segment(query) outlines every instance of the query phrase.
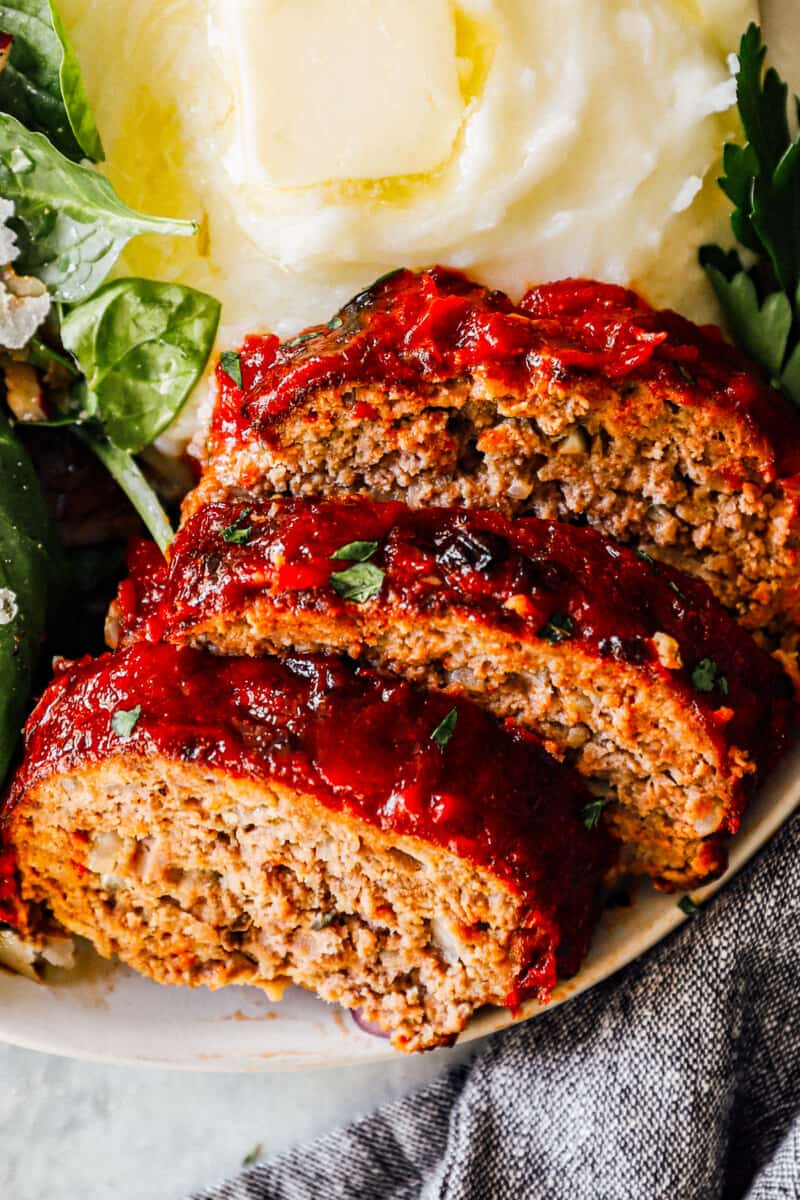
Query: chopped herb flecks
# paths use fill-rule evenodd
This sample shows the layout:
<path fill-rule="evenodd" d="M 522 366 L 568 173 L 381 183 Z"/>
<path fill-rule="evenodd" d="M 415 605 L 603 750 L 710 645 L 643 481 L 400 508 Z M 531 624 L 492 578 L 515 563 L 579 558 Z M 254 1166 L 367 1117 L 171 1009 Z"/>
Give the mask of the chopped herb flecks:
<path fill-rule="evenodd" d="M 647 553 L 640 549 L 636 551 L 638 557 L 653 567 L 655 564 L 655 560 Z"/>
<path fill-rule="evenodd" d="M 581 809 L 581 818 L 585 826 L 589 830 L 593 830 L 598 824 L 607 801 L 604 797 L 597 797 Z"/>
<path fill-rule="evenodd" d="M 675 581 L 669 581 L 669 587 L 682 599 L 686 599 L 684 594 L 679 587 Z"/>
<path fill-rule="evenodd" d="M 253 1165 L 258 1159 L 261 1153 L 262 1148 L 260 1143 L 257 1143 L 242 1160 L 242 1166 L 248 1166 Z"/>
<path fill-rule="evenodd" d="M 537 636 L 547 640 L 552 644 L 560 643 L 571 638 L 574 631 L 574 622 L 570 616 L 560 613 L 554 613 L 543 627 L 537 631 Z"/>
<path fill-rule="evenodd" d="M 330 557 L 335 560 L 347 560 L 355 562 L 364 562 L 373 556 L 378 547 L 377 541 L 353 541 L 337 549 Z"/>
<path fill-rule="evenodd" d="M 337 915 L 336 911 L 331 911 L 322 914 L 313 921 L 311 927 L 312 931 L 319 931 L 323 930 L 332 924 Z"/>
<path fill-rule="evenodd" d="M 329 330 L 333 331 L 341 327 L 344 323 L 343 319 L 340 315 L 336 315 L 328 322 L 327 327 Z"/>
<path fill-rule="evenodd" d="M 241 362 L 239 353 L 234 351 L 223 351 L 220 356 L 220 364 L 224 372 L 228 377 L 237 387 L 242 388 L 243 381 L 242 377 Z"/>
<path fill-rule="evenodd" d="M 432 741 L 443 751 L 452 737 L 457 723 L 458 715 L 457 709 L 453 707 L 445 716 L 432 732 L 430 736 Z"/>
<path fill-rule="evenodd" d="M 684 915 L 691 917 L 696 915 L 701 909 L 689 895 L 685 895 L 678 901 L 677 906 Z"/>
<path fill-rule="evenodd" d="M 242 511 L 232 524 L 221 530 L 221 536 L 226 543 L 237 545 L 243 545 L 248 543 L 253 531 L 252 526 L 247 523 L 250 516 L 251 509 L 247 508 Z"/>
<path fill-rule="evenodd" d="M 316 337 L 320 336 L 321 330 L 311 330 L 300 334 L 284 343 L 284 348 L 293 348 L 303 344 L 308 341 Z"/>
<path fill-rule="evenodd" d="M 141 705 L 137 705 L 132 710 L 117 710 L 112 717 L 112 729 L 117 736 L 123 739 L 129 738 L 132 734 L 141 716 L 142 710 Z"/>
<path fill-rule="evenodd" d="M 716 661 L 708 657 L 699 661 L 692 671 L 691 676 L 692 683 L 695 689 L 703 693 L 712 693 L 716 687 L 723 696 L 727 696 L 729 692 L 729 682 L 724 674 L 719 673 Z"/>
<path fill-rule="evenodd" d="M 366 562 L 361 562 L 343 571 L 333 573 L 330 577 L 331 584 L 335 590 L 342 598 L 359 603 L 364 603 L 376 598 L 381 593 L 385 572 L 373 564 Z"/>

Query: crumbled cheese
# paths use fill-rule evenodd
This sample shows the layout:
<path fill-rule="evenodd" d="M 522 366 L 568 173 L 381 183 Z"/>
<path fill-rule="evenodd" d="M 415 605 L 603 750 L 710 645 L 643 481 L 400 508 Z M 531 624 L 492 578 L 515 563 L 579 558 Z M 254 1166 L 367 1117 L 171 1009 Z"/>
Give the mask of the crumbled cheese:
<path fill-rule="evenodd" d="M 682 668 L 683 663 L 678 642 L 668 634 L 659 631 L 654 634 L 652 639 L 661 665 L 670 670 L 678 670 Z"/>
<path fill-rule="evenodd" d="M 14 232 L 10 228 L 7 223 L 14 213 L 14 204 L 0 196 L 0 264 L 5 264 L 13 262 L 19 253 Z"/>
<path fill-rule="evenodd" d="M 11 590 L 3 587 L 0 591 L 0 626 L 11 624 L 16 618 L 18 614 L 18 606 L 16 594 Z"/>
<path fill-rule="evenodd" d="M 14 212 L 14 205 L 9 201 L 0 197 L 0 348 L 15 350 L 21 349 L 28 343 L 47 316 L 50 308 L 50 298 L 43 284 L 38 279 L 17 276 L 10 265 L 19 254 L 15 235 L 7 223 Z"/>

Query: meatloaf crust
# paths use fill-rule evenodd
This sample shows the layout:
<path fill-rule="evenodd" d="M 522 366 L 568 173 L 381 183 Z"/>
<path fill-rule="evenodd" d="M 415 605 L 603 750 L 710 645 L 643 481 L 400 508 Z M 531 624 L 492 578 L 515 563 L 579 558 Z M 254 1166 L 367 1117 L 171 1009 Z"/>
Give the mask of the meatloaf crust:
<path fill-rule="evenodd" d="M 699 328 L 670 311 L 656 312 L 631 290 L 581 279 L 534 287 L 516 307 L 504 294 L 481 287 L 457 272 L 437 268 L 419 274 L 398 270 L 356 297 L 330 321 L 282 344 L 274 337 L 248 337 L 239 356 L 242 387 L 219 366 L 218 397 L 204 453 L 206 468 L 201 488 L 186 500 L 187 516 L 203 503 L 232 494 L 324 495 L 346 492 L 410 503 L 493 507 L 505 513 L 586 521 L 602 532 L 701 577 L 746 625 L 792 640 L 800 623 L 800 415 L 711 327 Z"/>
<path fill-rule="evenodd" d="M 720 873 L 726 862 L 723 834 L 735 831 L 755 779 L 777 760 L 791 738 L 796 715 L 790 682 L 778 664 L 723 610 L 703 583 L 610 542 L 591 529 L 527 518 L 512 520 L 492 512 L 437 509 L 415 510 L 394 502 L 292 500 L 210 504 L 190 517 L 174 544 L 168 570 L 144 545 L 132 556 L 133 575 L 121 588 L 110 640 L 145 638 L 208 646 L 225 654 L 257 655 L 278 650 L 338 650 L 452 695 L 470 697 L 501 717 L 509 717 L 533 729 L 553 752 L 574 762 L 593 792 L 605 800 L 604 819 L 623 844 L 623 865 L 652 875 L 663 888 L 693 885 Z"/>
<path fill-rule="evenodd" d="M 45 905 L 65 929 L 88 937 L 103 956 L 115 955 L 159 982 L 199 985 L 299 983 L 382 1024 L 400 1049 L 421 1049 L 454 1039 L 476 1007 L 486 1003 L 517 1005 L 525 997 L 547 998 L 557 975 L 575 972 L 589 942 L 601 880 L 614 859 L 604 831 L 587 828 L 581 815 L 590 799 L 579 780 L 520 729 L 504 728 L 471 703 L 424 693 L 338 659 L 241 660 L 214 658 L 200 651 L 144 643 L 94 661 L 62 665 L 27 725 L 24 761 L 15 779 L 0 829 L 14 855 L 21 899 L 29 907 Z"/>

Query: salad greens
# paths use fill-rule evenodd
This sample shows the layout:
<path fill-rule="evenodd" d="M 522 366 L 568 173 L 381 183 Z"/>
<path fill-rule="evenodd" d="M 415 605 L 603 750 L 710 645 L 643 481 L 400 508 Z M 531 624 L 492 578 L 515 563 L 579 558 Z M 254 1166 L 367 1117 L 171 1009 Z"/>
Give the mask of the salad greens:
<path fill-rule="evenodd" d="M 75 303 L 90 295 L 102 284 L 127 242 L 136 235 L 151 233 L 189 237 L 198 231 L 195 222 L 154 217 L 136 212 L 121 201 L 108 180 L 92 168 L 74 163 L 57 151 L 44 135 L 27 131 L 13 116 L 0 114 L 0 194 L 15 204 L 15 217 L 10 221 L 20 248 L 18 268 L 41 279 L 56 300 Z"/>
<path fill-rule="evenodd" d="M 25 714 L 33 675 L 44 638 L 48 609 L 48 597 L 54 596 L 60 553 L 53 536 L 36 475 L 8 420 L 0 409 L 0 782 L 4 776 L 16 746 Z"/>
<path fill-rule="evenodd" d="M 110 182 L 85 160 L 102 161 L 104 152 L 75 55 L 53 0 L 0 0 L 0 30 L 8 55 L 0 65 L 0 195 L 14 203 L 14 216 L 8 220 L 20 249 L 14 267 L 43 281 L 55 302 L 44 334 L 33 338 L 26 349 L 27 361 L 44 379 L 48 419 L 28 424 L 61 427 L 89 447 L 124 491 L 163 551 L 174 534 L 155 492 L 135 458 L 171 423 L 201 376 L 213 348 L 221 309 L 215 298 L 176 284 L 128 278 L 105 282 L 128 240 L 143 233 L 190 237 L 198 230 L 195 222 L 150 216 L 133 210 L 120 199 Z M 48 602 L 65 572 L 33 469 L 0 403 L 0 783 L 14 752 L 48 618 Z"/>
<path fill-rule="evenodd" d="M 13 115 L 30 130 L 43 133 L 62 154 L 76 161 L 85 158 L 102 162 L 104 153 L 85 90 L 79 65 L 57 10 L 51 0 L 5 0 L 0 6 L 0 30 L 14 38 L 13 52 L 7 67 L 0 77 L 0 111 Z"/>
<path fill-rule="evenodd" d="M 123 279 L 105 285 L 90 299 L 69 311 L 62 322 L 61 335 L 64 347 L 70 352 L 86 380 L 83 415 L 98 419 L 108 439 L 116 448 L 137 453 L 146 447 L 172 422 L 202 373 L 215 338 L 221 305 L 208 295 L 180 285 L 139 279 Z"/>
<path fill-rule="evenodd" d="M 699 257 L 710 278 L 736 341 L 766 369 L 772 382 L 800 406 L 800 134 L 792 138 L 787 112 L 788 87 L 773 68 L 763 71 L 766 52 L 758 25 L 751 24 L 741 39 L 737 76 L 737 102 L 747 142 L 744 146 L 726 144 L 720 186 L 735 206 L 730 220 L 735 237 L 750 255 L 751 265 L 745 266 L 737 250 L 725 252 L 717 245 L 702 246 Z M 795 107 L 800 115 L 800 101 L 795 97 Z"/>

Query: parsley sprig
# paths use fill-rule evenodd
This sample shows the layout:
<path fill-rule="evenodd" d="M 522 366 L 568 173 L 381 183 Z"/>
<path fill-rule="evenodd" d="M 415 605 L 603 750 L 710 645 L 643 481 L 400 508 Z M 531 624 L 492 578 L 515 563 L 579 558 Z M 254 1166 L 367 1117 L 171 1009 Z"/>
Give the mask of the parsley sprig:
<path fill-rule="evenodd" d="M 741 40 L 736 78 L 738 107 L 747 141 L 745 145 L 726 144 L 720 186 L 735 206 L 730 220 L 736 240 L 756 258 L 753 265 L 745 267 L 737 250 L 725 251 L 717 245 L 702 246 L 699 256 L 725 313 L 732 334 L 739 345 L 766 369 L 772 383 L 800 407 L 800 133 L 793 140 L 787 115 L 788 87 L 773 67 L 764 71 L 766 52 L 758 25 L 751 23 Z M 800 100 L 795 96 L 794 101 L 800 115 Z"/>

